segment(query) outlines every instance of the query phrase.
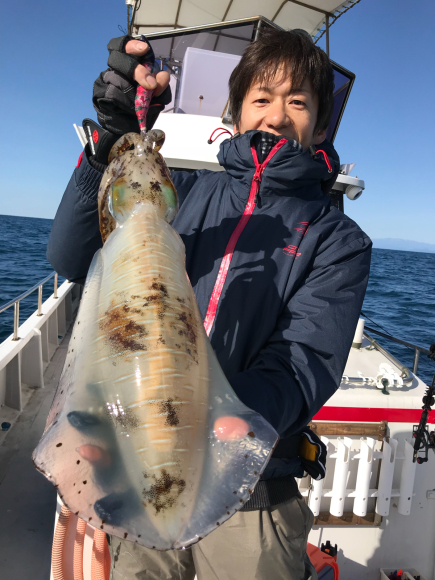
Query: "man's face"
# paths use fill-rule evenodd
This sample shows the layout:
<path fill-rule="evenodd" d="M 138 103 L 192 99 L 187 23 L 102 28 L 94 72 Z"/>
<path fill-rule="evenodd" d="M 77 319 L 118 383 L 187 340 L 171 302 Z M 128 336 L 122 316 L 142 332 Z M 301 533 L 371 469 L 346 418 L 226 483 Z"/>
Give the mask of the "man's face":
<path fill-rule="evenodd" d="M 305 150 L 311 145 L 319 144 L 326 138 L 326 131 L 317 131 L 314 135 L 314 128 L 317 120 L 318 106 L 318 99 L 312 90 L 310 81 L 306 78 L 301 87 L 292 87 L 292 83 L 288 76 L 279 71 L 267 84 L 254 83 L 244 98 L 239 125 L 235 130 L 242 134 L 249 130 L 260 130 L 297 140 Z"/>

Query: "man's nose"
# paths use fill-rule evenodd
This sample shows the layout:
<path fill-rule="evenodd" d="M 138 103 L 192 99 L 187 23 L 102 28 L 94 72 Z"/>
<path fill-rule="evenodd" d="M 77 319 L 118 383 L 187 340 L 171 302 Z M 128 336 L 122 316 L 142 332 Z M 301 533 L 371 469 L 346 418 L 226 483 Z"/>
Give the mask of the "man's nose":
<path fill-rule="evenodd" d="M 277 129 L 281 129 L 288 126 L 291 122 L 289 117 L 287 113 L 285 105 L 282 103 L 278 102 L 272 104 L 268 109 L 267 114 L 264 120 L 267 126 L 273 128 Z"/>

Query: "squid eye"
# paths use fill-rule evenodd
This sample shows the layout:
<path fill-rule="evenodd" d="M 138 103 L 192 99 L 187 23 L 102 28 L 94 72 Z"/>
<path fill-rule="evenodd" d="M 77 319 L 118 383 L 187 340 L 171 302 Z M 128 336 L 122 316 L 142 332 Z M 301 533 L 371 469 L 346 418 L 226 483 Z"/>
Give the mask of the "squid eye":
<path fill-rule="evenodd" d="M 124 189 L 122 186 L 118 186 L 115 184 L 112 189 L 112 203 L 116 206 L 120 204 L 122 204 L 124 196 Z"/>
<path fill-rule="evenodd" d="M 113 183 L 111 192 L 109 196 L 108 204 L 109 210 L 113 217 L 118 220 L 124 216 L 124 213 L 127 208 L 128 196 L 128 188 L 127 184 L 123 178 L 120 178 Z"/>

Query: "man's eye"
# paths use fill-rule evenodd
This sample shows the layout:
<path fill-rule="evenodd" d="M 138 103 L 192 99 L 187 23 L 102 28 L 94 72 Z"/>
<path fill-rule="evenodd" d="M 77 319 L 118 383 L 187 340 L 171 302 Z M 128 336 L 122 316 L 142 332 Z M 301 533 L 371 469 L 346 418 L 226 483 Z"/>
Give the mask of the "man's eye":
<path fill-rule="evenodd" d="M 257 99 L 255 102 L 257 103 L 264 104 L 268 102 L 268 100 L 264 98 L 260 99 Z"/>
<path fill-rule="evenodd" d="M 300 106 L 301 105 L 305 105 L 305 103 L 303 101 L 295 99 L 294 98 L 291 102 L 296 105 Z"/>

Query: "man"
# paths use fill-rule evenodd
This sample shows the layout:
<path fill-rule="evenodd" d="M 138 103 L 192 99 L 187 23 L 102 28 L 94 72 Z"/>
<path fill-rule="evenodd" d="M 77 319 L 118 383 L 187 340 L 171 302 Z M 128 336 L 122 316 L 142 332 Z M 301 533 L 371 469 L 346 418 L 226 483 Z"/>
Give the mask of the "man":
<path fill-rule="evenodd" d="M 294 444 L 303 428 L 339 386 L 364 296 L 369 273 L 371 242 L 355 223 L 332 206 L 327 195 L 340 169 L 338 155 L 325 138 L 333 107 L 333 72 L 327 57 L 303 31 L 265 31 L 248 47 L 229 80 L 230 107 L 237 134 L 222 143 L 218 158 L 225 171 L 172 172 L 181 208 L 173 223 L 186 245 L 186 266 L 212 346 L 227 377 L 241 401 L 267 419 L 280 434 L 280 442 L 250 502 L 222 526 L 187 551 L 158 553 L 111 537 L 112 580 L 132 578 L 191 580 L 197 574 L 199 580 L 257 580 L 315 578 L 315 573 L 306 561 L 306 543 L 313 516 L 298 494 L 294 476 L 301 477 L 306 463 Z M 47 257 L 57 271 L 71 280 L 83 281 L 94 252 L 102 245 L 98 227 L 97 193 L 108 152 L 92 155 L 87 147 L 80 166 L 76 169 L 59 208 L 49 242 Z M 137 127 L 133 111 L 122 95 L 128 94 L 128 78 L 161 93 L 168 81 L 162 74 L 154 81 L 137 59 L 150 54 L 148 46 L 125 37 L 111 41 L 109 63 L 113 69 L 101 75 L 93 91 L 99 121 L 110 131 L 103 138 L 110 143 L 110 132 L 120 134 Z"/>

